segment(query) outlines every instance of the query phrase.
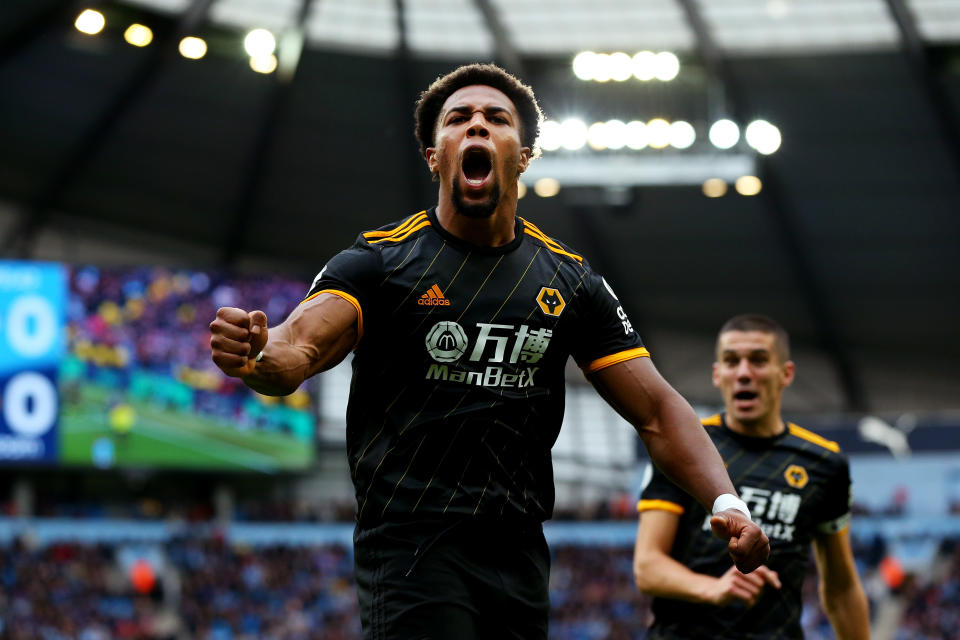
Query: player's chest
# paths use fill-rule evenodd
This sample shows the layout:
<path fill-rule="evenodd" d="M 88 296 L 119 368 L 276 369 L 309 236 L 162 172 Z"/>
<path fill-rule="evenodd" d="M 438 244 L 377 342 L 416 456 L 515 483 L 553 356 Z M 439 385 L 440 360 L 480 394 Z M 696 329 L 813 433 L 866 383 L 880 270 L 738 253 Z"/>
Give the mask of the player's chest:
<path fill-rule="evenodd" d="M 746 502 L 755 522 L 764 530 L 773 543 L 808 542 L 823 502 L 824 482 L 815 466 L 788 454 L 773 451 L 762 454 L 746 453 L 726 459 L 728 471 L 741 498 Z"/>

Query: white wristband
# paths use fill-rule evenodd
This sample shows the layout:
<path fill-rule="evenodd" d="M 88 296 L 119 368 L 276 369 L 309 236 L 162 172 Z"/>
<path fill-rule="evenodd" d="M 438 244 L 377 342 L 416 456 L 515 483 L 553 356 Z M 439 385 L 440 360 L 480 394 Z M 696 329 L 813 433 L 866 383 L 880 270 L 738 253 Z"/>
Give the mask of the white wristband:
<path fill-rule="evenodd" d="M 726 493 L 718 496 L 713 504 L 712 511 L 714 515 L 721 511 L 729 509 L 735 509 L 744 513 L 747 517 L 752 519 L 748 508 L 745 502 L 733 494 Z"/>

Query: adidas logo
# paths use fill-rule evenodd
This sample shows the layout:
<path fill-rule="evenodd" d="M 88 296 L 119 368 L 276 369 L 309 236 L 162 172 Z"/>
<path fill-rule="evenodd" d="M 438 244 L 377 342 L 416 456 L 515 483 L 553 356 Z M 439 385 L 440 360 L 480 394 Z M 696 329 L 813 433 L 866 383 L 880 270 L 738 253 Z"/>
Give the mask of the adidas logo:
<path fill-rule="evenodd" d="M 422 306 L 450 306 L 450 301 L 442 293 L 437 284 L 434 284 L 431 288 L 418 299 L 418 304 Z"/>

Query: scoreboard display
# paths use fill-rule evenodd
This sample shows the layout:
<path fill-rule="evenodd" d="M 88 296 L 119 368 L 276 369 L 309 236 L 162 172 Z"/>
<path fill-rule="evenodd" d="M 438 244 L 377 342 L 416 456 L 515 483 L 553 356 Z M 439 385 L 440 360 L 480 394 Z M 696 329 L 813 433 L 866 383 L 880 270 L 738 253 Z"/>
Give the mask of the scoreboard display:
<path fill-rule="evenodd" d="M 0 466 L 49 466 L 223 470 L 268 473 L 308 469 L 315 460 L 316 398 L 307 386 L 284 398 L 263 397 L 221 373 L 210 360 L 208 323 L 220 305 L 265 309 L 272 323 L 279 323 L 302 298 L 307 284 L 277 277 L 241 277 L 220 273 L 149 266 L 111 267 L 36 262 L 0 261 Z"/>
<path fill-rule="evenodd" d="M 0 261 L 0 462 L 56 462 L 58 458 L 58 409 L 57 372 L 64 350 L 67 279 L 66 268 L 59 264 Z"/>

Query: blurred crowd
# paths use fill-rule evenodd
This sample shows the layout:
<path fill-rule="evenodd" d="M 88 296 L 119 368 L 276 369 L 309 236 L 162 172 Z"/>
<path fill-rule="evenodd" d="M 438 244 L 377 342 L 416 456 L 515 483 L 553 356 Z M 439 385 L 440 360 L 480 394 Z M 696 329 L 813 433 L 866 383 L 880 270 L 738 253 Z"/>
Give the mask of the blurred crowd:
<path fill-rule="evenodd" d="M 176 538 L 146 549 L 141 545 L 56 544 L 40 548 L 22 540 L 0 548 L 0 638 L 15 640 L 105 640 L 109 638 L 146 639 L 251 640 L 255 638 L 348 640 L 360 638 L 351 552 L 341 545 L 248 547 L 231 545 L 216 536 Z M 561 640 L 641 640 L 650 621 L 649 599 L 637 592 L 632 583 L 632 547 L 626 546 L 561 545 L 552 548 L 550 639 Z M 960 603 L 960 553 L 954 540 L 943 547 L 950 561 L 935 563 L 944 569 L 938 574 L 911 575 L 893 592 L 904 608 L 897 640 L 958 638 Z M 809 640 L 833 637 L 817 599 L 813 571 L 805 588 L 804 628 Z M 857 562 L 865 581 L 871 582 L 885 551 L 883 542 L 875 539 L 856 543 Z"/>
<path fill-rule="evenodd" d="M 117 393 L 108 402 L 115 407 L 136 400 L 147 400 L 155 404 L 224 419 L 245 427 L 265 421 L 285 422 L 273 404 L 296 410 L 308 408 L 312 401 L 306 392 L 299 392 L 280 401 L 251 402 L 252 393 L 239 380 L 223 376 L 210 359 L 209 327 L 218 307 L 231 306 L 265 310 L 271 324 L 280 323 L 305 296 L 306 283 L 274 276 L 243 277 L 189 270 L 173 271 L 160 267 L 106 268 L 79 266 L 72 269 L 67 313 L 68 331 L 68 355 L 59 373 L 67 402 L 79 402 L 83 382 L 92 382 Z"/>
<path fill-rule="evenodd" d="M 960 640 L 960 541 L 951 539 L 943 542 L 939 553 L 940 561 L 934 564 L 925 577 L 907 573 L 899 589 L 905 608 L 899 630 L 893 640 Z"/>
<path fill-rule="evenodd" d="M 223 274 L 149 267 L 115 269 L 81 266 L 72 270 L 68 316 L 71 345 L 74 352 L 83 345 L 97 345 L 114 349 L 115 364 L 133 363 L 154 372 L 175 373 L 179 366 L 201 371 L 214 370 L 209 357 L 209 322 L 214 318 L 217 307 L 232 306 L 265 310 L 272 324 L 279 322 L 300 302 L 306 292 L 305 283 L 273 276 L 233 277 Z M 103 351 L 101 363 L 111 363 Z"/>

